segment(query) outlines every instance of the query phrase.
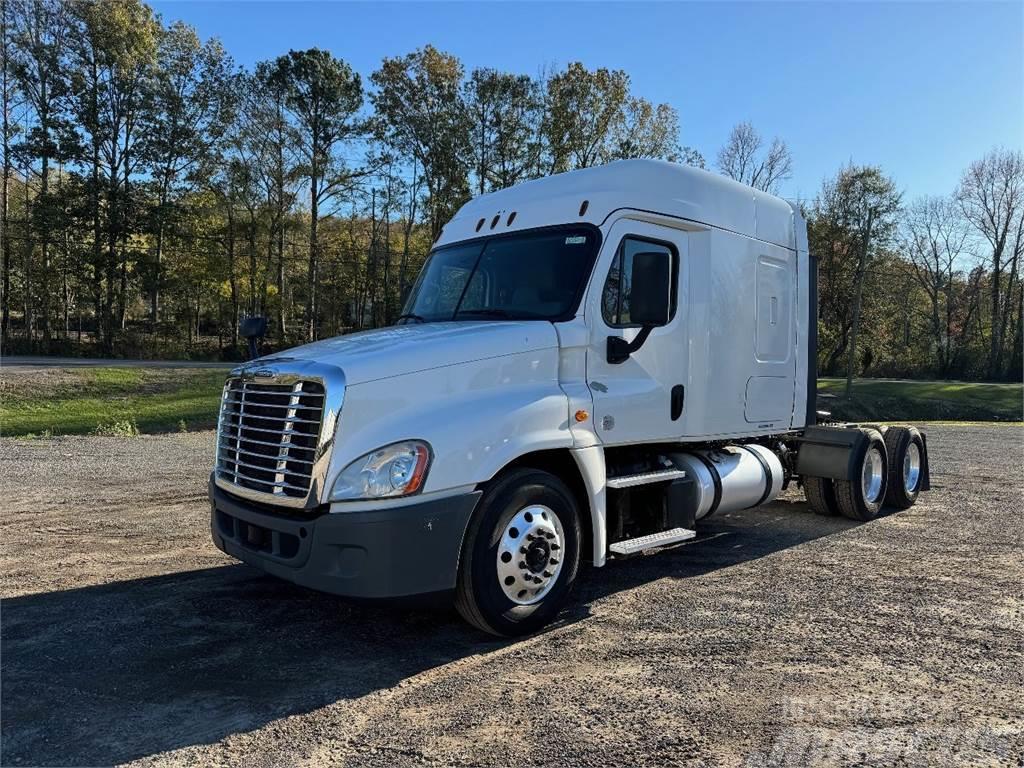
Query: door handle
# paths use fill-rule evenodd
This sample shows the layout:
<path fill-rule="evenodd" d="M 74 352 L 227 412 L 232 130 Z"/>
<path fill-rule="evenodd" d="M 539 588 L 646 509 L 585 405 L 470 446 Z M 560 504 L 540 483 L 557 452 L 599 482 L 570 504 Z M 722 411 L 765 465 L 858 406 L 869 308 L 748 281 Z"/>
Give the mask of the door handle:
<path fill-rule="evenodd" d="M 685 395 L 685 387 L 682 385 L 675 385 L 671 391 L 671 418 L 674 422 L 679 419 L 683 411 Z"/>

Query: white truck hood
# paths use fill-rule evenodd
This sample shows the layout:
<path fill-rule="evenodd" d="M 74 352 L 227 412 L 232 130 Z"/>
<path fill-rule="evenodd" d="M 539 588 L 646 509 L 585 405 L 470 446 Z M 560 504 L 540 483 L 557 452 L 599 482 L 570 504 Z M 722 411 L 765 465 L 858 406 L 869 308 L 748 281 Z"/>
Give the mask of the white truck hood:
<path fill-rule="evenodd" d="M 347 385 L 352 385 L 447 366 L 517 353 L 558 347 L 558 338 L 554 327 L 547 321 L 469 321 L 408 324 L 340 336 L 311 343 L 254 361 L 246 366 L 296 360 L 314 360 L 343 368 Z"/>

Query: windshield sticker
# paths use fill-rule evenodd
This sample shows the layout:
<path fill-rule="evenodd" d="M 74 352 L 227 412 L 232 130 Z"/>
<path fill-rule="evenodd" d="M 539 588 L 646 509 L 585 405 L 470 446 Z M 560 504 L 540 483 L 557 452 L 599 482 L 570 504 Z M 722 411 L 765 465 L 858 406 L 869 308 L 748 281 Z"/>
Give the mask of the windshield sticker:
<path fill-rule="evenodd" d="M 573 245 L 584 244 L 587 238 L 584 234 L 580 236 L 572 236 L 566 237 L 565 242 L 566 245 Z"/>

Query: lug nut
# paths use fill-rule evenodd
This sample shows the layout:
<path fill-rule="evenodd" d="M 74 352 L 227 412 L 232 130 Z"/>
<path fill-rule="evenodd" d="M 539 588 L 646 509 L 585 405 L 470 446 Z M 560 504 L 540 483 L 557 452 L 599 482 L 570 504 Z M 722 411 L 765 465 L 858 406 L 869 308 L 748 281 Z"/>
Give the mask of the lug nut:
<path fill-rule="evenodd" d="M 518 563 L 518 567 L 525 571 L 528 567 L 525 561 L 521 561 Z"/>
<path fill-rule="evenodd" d="M 560 549 L 560 545 L 556 544 L 551 544 L 550 547 L 551 550 L 556 551 Z"/>
<path fill-rule="evenodd" d="M 546 578 L 550 578 L 552 575 L 552 573 L 546 570 L 543 572 L 543 576 Z"/>

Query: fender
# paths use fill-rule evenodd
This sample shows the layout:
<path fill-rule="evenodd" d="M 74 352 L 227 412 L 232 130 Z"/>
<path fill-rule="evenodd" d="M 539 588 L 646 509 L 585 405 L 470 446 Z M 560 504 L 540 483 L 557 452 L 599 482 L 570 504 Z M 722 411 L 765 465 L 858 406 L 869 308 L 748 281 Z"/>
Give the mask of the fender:
<path fill-rule="evenodd" d="M 590 508 L 592 539 L 592 559 L 594 567 L 603 567 L 606 561 L 607 543 L 606 502 L 606 466 L 603 446 L 591 446 L 572 450 L 571 452 L 584 481 L 587 492 Z"/>

